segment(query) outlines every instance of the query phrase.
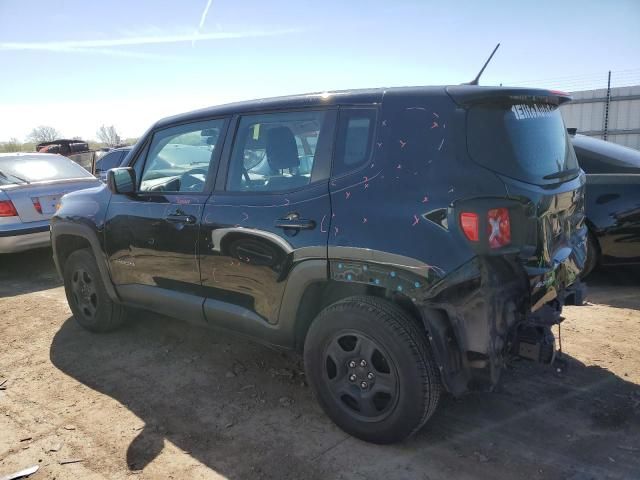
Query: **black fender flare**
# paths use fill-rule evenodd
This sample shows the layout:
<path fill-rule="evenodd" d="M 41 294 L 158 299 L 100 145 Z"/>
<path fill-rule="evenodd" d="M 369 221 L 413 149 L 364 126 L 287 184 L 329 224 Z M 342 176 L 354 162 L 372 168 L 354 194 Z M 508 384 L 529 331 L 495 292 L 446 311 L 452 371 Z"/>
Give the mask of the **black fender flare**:
<path fill-rule="evenodd" d="M 296 336 L 296 325 L 298 318 L 298 313 L 302 306 L 302 299 L 307 288 L 311 285 L 315 283 L 328 281 L 328 261 L 323 259 L 315 259 L 313 260 L 306 260 L 295 266 L 291 271 L 288 277 L 286 286 L 283 294 L 277 323 L 281 338 L 286 341 L 288 348 L 295 348 L 299 340 Z"/>
<path fill-rule="evenodd" d="M 120 299 L 114 287 L 107 264 L 107 257 L 101 246 L 96 232 L 88 226 L 82 224 L 61 222 L 59 221 L 51 225 L 51 239 L 53 251 L 53 258 L 60 278 L 64 281 L 63 267 L 60 263 L 59 257 L 57 253 L 57 238 L 63 235 L 69 235 L 83 238 L 88 242 L 95 258 L 105 288 L 111 300 L 120 303 Z"/>

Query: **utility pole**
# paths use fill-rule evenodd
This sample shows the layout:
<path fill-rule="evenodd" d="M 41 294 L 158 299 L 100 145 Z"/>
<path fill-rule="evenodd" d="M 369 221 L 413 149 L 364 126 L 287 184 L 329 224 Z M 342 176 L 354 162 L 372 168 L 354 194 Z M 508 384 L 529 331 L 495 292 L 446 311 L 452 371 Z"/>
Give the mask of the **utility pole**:
<path fill-rule="evenodd" d="M 607 91 L 605 107 L 604 127 L 603 130 L 603 140 L 607 141 L 608 131 L 609 111 L 611 96 L 611 71 L 608 71 L 608 78 Z"/>

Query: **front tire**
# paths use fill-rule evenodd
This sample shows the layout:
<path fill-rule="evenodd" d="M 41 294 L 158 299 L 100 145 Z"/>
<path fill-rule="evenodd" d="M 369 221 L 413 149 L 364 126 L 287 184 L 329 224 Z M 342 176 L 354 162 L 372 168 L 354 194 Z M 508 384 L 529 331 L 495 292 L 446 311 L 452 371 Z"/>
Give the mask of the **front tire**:
<path fill-rule="evenodd" d="M 125 307 L 112 301 L 106 290 L 95 259 L 90 250 L 82 249 L 73 252 L 68 258 L 64 266 L 64 286 L 67 299 L 75 319 L 82 327 L 93 332 L 106 332 L 114 330 L 120 326 L 125 320 Z"/>
<path fill-rule="evenodd" d="M 304 359 L 306 374 L 310 384 L 323 410 L 344 431 L 362 440 L 382 444 L 398 442 L 417 432 L 433 414 L 439 401 L 441 386 L 438 370 L 435 366 L 424 330 L 406 313 L 391 302 L 373 297 L 350 297 L 331 305 L 322 311 L 313 322 L 305 340 Z"/>

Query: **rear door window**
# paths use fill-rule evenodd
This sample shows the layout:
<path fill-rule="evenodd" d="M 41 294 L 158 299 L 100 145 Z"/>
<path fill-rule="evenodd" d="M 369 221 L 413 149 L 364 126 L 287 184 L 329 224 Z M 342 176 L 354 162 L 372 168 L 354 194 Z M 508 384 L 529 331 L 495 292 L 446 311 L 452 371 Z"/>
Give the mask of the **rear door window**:
<path fill-rule="evenodd" d="M 338 125 L 339 125 L 336 143 L 336 152 L 334 156 L 333 169 L 332 176 L 338 176 L 348 172 L 354 170 L 367 163 L 371 155 L 376 114 L 376 109 L 357 109 L 341 109 Z"/>
<path fill-rule="evenodd" d="M 328 136 L 331 131 L 326 111 L 310 111 L 283 112 L 241 116 L 231 156 L 227 186 L 228 191 L 243 191 L 266 192 L 291 191 L 309 184 L 319 179 L 315 173 L 319 163 L 328 159 L 322 158 L 327 148 L 321 148 L 322 144 L 327 145 Z"/>
<path fill-rule="evenodd" d="M 576 176 L 579 172 L 577 160 L 559 110 L 555 105 L 527 102 L 516 104 L 499 103 L 474 105 L 469 109 L 467 120 L 467 142 L 469 153 L 475 161 L 498 173 L 530 183 L 542 184 L 553 183 Z"/>

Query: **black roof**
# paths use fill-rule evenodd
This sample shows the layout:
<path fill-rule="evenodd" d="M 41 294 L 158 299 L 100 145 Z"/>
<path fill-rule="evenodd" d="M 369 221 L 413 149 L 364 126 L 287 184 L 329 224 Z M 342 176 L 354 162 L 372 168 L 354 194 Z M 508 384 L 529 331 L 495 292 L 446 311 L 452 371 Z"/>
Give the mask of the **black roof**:
<path fill-rule="evenodd" d="M 464 85 L 448 86 L 385 87 L 366 89 L 360 89 L 310 93 L 244 101 L 214 106 L 160 119 L 154 127 L 162 127 L 170 124 L 194 121 L 210 117 L 229 115 L 242 112 L 249 112 L 257 110 L 271 110 L 304 108 L 318 106 L 372 104 L 381 102 L 384 96 L 393 95 L 444 95 L 449 94 L 457 103 L 464 103 L 491 96 L 525 96 L 554 97 L 559 104 L 570 99 L 569 94 L 540 89 L 486 86 Z"/>

